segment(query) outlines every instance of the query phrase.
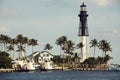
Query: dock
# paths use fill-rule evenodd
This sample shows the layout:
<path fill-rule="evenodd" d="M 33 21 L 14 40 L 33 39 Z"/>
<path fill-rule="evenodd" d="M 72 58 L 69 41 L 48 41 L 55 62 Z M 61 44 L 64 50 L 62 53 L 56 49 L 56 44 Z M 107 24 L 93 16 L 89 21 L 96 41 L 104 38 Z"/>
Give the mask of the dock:
<path fill-rule="evenodd" d="M 0 72 L 14 72 L 16 70 L 12 69 L 0 69 Z"/>

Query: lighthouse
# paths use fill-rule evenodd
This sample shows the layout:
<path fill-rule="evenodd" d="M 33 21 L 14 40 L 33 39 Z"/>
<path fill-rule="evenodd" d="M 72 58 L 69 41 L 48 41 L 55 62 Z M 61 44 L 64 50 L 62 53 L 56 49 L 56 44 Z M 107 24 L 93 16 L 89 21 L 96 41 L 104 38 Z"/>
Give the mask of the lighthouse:
<path fill-rule="evenodd" d="M 88 16 L 86 6 L 84 3 L 79 7 L 81 8 L 80 13 L 79 15 L 78 13 L 79 21 L 80 21 L 79 24 L 78 39 L 78 44 L 81 43 L 84 45 L 82 47 L 78 49 L 78 55 L 80 58 L 80 62 L 82 62 L 87 58 L 87 54 L 89 54 L 89 44 L 88 40 L 89 36 L 87 24 L 87 18 Z"/>

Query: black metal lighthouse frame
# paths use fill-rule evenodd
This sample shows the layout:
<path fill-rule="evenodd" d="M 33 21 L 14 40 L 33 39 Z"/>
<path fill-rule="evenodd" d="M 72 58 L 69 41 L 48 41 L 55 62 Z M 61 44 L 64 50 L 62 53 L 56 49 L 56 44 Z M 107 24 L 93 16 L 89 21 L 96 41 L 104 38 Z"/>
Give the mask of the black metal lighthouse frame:
<path fill-rule="evenodd" d="M 87 19 L 88 15 L 86 9 L 86 5 L 83 3 L 80 7 L 86 10 L 82 10 L 79 12 L 81 13 L 77 15 L 80 17 L 80 21 L 79 28 L 78 36 L 89 36 L 87 24 Z"/>

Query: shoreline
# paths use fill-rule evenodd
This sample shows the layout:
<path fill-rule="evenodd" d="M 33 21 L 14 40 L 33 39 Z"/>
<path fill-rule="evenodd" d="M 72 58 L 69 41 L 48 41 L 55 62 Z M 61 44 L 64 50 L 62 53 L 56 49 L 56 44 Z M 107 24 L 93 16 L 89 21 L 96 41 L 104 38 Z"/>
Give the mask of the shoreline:
<path fill-rule="evenodd" d="M 16 70 L 14 69 L 0 69 L 0 72 L 14 72 Z"/>
<path fill-rule="evenodd" d="M 21 70 L 9 69 L 0 69 L 0 72 L 23 72 L 36 71 L 73 71 L 71 70 L 76 71 L 118 71 L 116 70 L 103 69 L 90 69 L 84 68 L 82 69 L 57 69 L 45 70 Z"/>

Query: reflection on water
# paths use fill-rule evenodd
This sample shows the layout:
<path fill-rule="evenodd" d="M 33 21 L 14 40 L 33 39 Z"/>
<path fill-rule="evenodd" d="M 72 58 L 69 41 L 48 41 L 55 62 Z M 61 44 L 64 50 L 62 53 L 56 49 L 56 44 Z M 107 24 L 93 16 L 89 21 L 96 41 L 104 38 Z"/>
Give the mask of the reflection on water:
<path fill-rule="evenodd" d="M 34 72 L 36 71 L 31 71 L 29 72 L 21 72 L 5 73 L 0 73 L 0 80 L 120 80 L 120 72 L 112 71 L 40 71 Z"/>

